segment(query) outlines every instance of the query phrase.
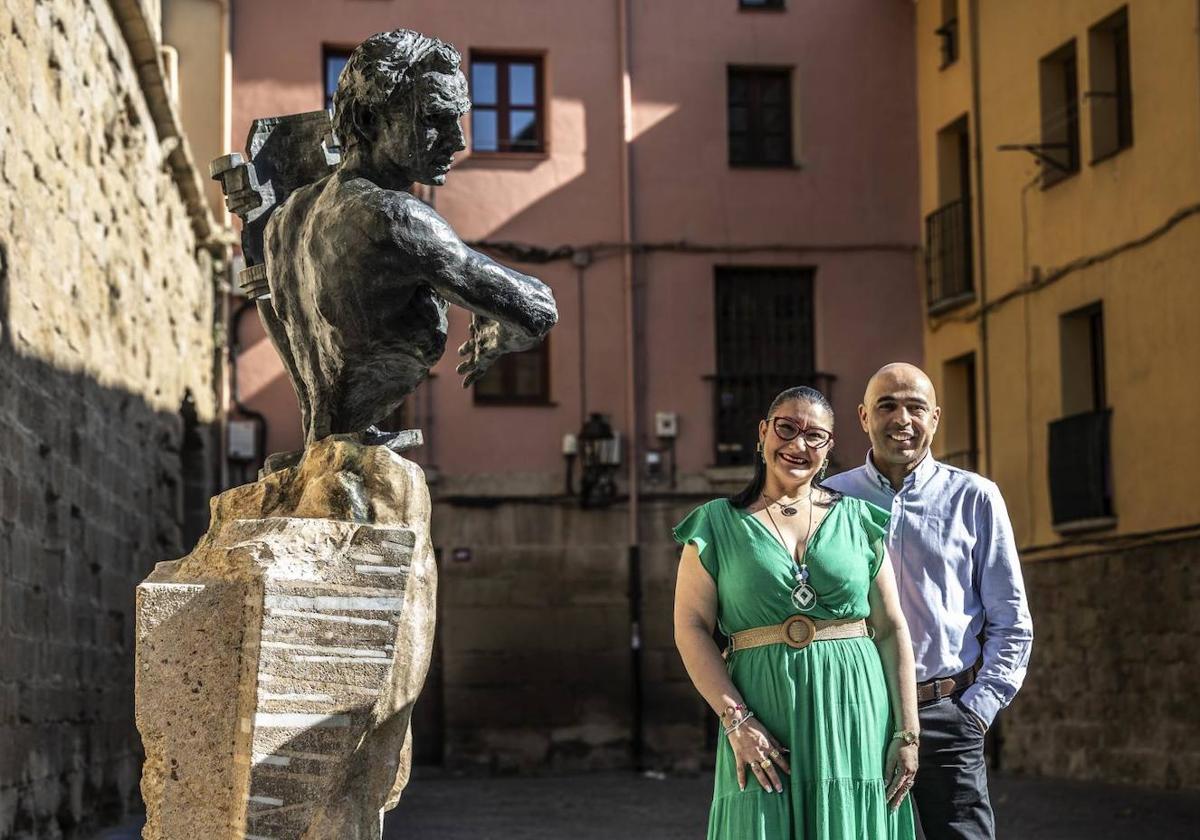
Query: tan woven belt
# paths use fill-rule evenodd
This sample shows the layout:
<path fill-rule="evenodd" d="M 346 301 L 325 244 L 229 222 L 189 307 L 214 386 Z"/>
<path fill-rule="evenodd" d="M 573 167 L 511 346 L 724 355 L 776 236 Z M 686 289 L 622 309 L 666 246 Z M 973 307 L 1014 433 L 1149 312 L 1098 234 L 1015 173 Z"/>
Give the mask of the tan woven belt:
<path fill-rule="evenodd" d="M 857 638 L 871 635 L 864 619 L 850 620 L 824 620 L 816 621 L 804 615 L 794 615 L 780 624 L 755 628 L 735 633 L 731 636 L 729 652 L 779 643 L 802 650 L 814 641 L 822 641 Z"/>

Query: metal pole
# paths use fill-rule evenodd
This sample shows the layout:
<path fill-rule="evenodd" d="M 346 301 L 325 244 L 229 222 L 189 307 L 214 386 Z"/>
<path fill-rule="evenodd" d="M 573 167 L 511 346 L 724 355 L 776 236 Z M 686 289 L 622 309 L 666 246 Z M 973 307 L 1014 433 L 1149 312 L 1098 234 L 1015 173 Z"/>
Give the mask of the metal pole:
<path fill-rule="evenodd" d="M 643 770 L 644 738 L 643 734 L 641 644 L 641 579 L 639 536 L 639 487 L 638 448 L 640 435 L 637 399 L 634 271 L 632 249 L 625 248 L 622 255 L 624 298 L 626 371 L 625 408 L 628 433 L 628 483 L 629 505 L 627 570 L 629 577 L 631 674 L 631 735 L 634 770 Z M 632 26 L 630 0 L 616 0 L 618 19 L 618 42 L 619 78 L 621 86 L 619 180 L 622 242 L 634 242 L 631 151 L 632 129 L 632 90 L 630 53 Z"/>

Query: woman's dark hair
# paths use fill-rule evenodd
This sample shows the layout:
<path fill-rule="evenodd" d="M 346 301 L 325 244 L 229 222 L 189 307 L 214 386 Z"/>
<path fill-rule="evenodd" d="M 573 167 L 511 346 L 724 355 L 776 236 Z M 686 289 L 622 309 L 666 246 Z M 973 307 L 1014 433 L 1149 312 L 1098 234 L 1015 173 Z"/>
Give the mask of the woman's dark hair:
<path fill-rule="evenodd" d="M 770 418 L 781 404 L 797 400 L 818 406 L 827 412 L 832 420 L 834 416 L 832 405 L 824 394 L 810 386 L 797 386 L 786 389 L 776 396 L 770 405 L 766 417 Z M 747 508 L 761 497 L 766 481 L 766 464 L 762 455 L 756 453 L 754 460 L 754 474 L 749 484 L 739 492 L 729 497 L 731 504 L 738 508 Z M 814 480 L 813 485 L 823 490 L 832 497 L 830 504 L 841 498 L 841 494 L 828 488 Z"/>

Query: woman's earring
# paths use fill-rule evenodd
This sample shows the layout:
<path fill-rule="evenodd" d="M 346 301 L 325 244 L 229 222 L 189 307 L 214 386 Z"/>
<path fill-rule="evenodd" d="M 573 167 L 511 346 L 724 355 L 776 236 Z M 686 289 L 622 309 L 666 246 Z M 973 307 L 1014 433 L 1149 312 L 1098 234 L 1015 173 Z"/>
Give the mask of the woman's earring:
<path fill-rule="evenodd" d="M 765 456 L 762 441 L 759 441 L 756 446 L 756 451 L 758 455 L 759 459 L 765 463 Z"/>
<path fill-rule="evenodd" d="M 818 481 L 823 481 L 828 471 L 829 465 L 829 458 L 827 457 L 823 462 L 818 474 Z"/>

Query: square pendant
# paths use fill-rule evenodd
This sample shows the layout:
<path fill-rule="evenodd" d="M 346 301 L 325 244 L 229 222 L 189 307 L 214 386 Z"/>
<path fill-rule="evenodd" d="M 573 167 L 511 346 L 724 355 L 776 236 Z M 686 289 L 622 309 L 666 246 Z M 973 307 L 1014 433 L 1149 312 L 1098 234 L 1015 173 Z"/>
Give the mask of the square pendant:
<path fill-rule="evenodd" d="M 791 595 L 793 603 L 799 610 L 807 610 L 812 608 L 816 603 L 817 598 L 814 590 L 806 583 L 802 583 L 793 589 Z"/>

